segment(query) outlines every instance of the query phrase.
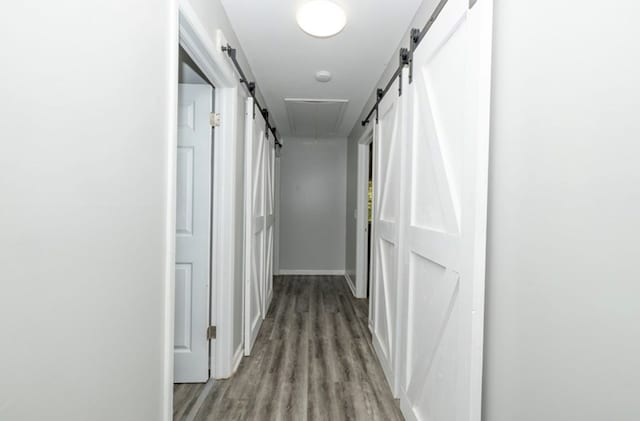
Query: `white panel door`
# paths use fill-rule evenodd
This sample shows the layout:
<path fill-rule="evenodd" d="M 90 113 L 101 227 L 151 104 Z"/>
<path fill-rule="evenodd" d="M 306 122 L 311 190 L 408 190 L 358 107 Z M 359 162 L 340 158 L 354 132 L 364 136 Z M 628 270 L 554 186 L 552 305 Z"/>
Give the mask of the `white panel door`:
<path fill-rule="evenodd" d="M 266 291 L 266 277 L 267 263 L 265 259 L 267 223 L 266 208 L 266 167 L 270 150 L 266 136 L 266 125 L 264 119 L 257 109 L 254 114 L 253 101 L 250 97 L 246 103 L 245 124 L 245 263 L 244 275 L 245 301 L 244 307 L 245 317 L 244 323 L 245 331 L 245 354 L 249 356 L 265 315 Z"/>
<path fill-rule="evenodd" d="M 264 289 L 263 316 L 265 317 L 270 305 L 273 293 L 273 272 L 275 228 L 275 141 L 272 135 L 266 139 L 265 168 L 265 266 Z"/>
<path fill-rule="evenodd" d="M 449 0 L 439 16 L 415 52 L 413 60 L 413 83 L 407 88 L 410 126 L 406 144 L 405 178 L 408 192 L 402 230 L 406 244 L 400 257 L 398 277 L 401 281 L 400 310 L 399 390 L 402 410 L 407 420 L 456 421 L 480 421 L 486 214 L 488 159 L 492 0 L 480 0 L 469 10 L 469 0 Z"/>
<path fill-rule="evenodd" d="M 176 383 L 206 382 L 209 377 L 209 344 L 206 333 L 209 321 L 210 243 L 211 167 L 211 128 L 209 122 L 209 116 L 212 109 L 213 90 L 207 85 L 179 84 L 179 90 L 176 207 L 176 245 L 175 300 L 174 365 L 174 379 Z"/>
<path fill-rule="evenodd" d="M 394 388 L 393 371 L 395 347 L 397 301 L 397 259 L 399 240 L 399 228 L 401 189 L 400 183 L 402 143 L 404 127 L 404 109 L 405 97 L 398 95 L 398 79 L 378 106 L 378 121 L 374 128 L 374 161 L 373 182 L 374 198 L 373 221 L 372 278 L 370 308 L 370 321 L 372 332 L 373 345 L 390 385 Z"/>

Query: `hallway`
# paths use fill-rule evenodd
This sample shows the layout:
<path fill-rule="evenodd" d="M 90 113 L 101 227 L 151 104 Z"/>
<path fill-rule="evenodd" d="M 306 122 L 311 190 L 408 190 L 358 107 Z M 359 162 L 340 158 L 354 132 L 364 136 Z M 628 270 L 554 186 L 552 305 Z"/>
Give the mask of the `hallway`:
<path fill-rule="evenodd" d="M 367 323 L 368 301 L 353 298 L 343 276 L 275 276 L 273 302 L 262 327 L 251 357 L 245 357 L 236 373 L 229 380 L 217 381 L 196 415 L 195 420 L 332 420 L 404 420 L 392 395 L 381 368 L 373 352 Z M 176 402 L 176 414 L 183 413 Z"/>

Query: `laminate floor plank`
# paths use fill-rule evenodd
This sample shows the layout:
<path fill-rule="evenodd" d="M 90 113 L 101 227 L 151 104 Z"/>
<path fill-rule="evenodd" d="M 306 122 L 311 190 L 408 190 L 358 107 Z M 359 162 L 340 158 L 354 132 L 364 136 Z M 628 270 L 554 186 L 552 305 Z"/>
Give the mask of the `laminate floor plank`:
<path fill-rule="evenodd" d="M 256 340 L 251 356 L 243 358 L 237 371 L 230 379 L 216 382 L 195 417 L 195 421 L 353 421 L 400 421 L 404 419 L 386 381 L 373 349 L 368 325 L 368 301 L 354 298 L 342 276 L 275 276 L 272 303 Z M 174 393 L 179 402 L 192 401 L 187 389 L 176 386 Z M 174 412 L 174 420 L 181 420 L 190 410 Z"/>
<path fill-rule="evenodd" d="M 188 415 L 206 384 L 174 384 L 173 414 L 174 419 L 177 420 L 182 419 Z"/>

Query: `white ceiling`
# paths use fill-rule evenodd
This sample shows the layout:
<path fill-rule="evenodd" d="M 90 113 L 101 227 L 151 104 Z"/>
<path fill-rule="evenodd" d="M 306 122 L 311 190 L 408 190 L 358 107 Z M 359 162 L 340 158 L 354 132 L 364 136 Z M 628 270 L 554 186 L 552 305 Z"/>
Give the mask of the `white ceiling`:
<path fill-rule="evenodd" d="M 347 136 L 355 124 L 367 100 L 390 60 L 398 60 L 391 56 L 400 42 L 422 0 L 332 0 L 344 8 L 347 15 L 347 24 L 344 30 L 334 37 L 323 39 L 315 38 L 304 33 L 297 25 L 295 18 L 297 7 L 306 0 L 221 0 L 256 78 L 261 91 L 279 132 L 287 137 L 312 130 L 320 137 Z M 290 114 L 284 98 L 327 99 L 340 99 L 349 100 L 337 129 L 334 121 L 329 121 L 323 126 L 320 122 L 327 119 L 318 119 L 304 113 L 313 113 L 315 108 L 307 106 Z M 322 83 L 315 81 L 315 73 L 320 70 L 328 70 L 334 75 L 330 82 Z M 294 122 L 296 134 L 291 126 L 290 121 Z"/>

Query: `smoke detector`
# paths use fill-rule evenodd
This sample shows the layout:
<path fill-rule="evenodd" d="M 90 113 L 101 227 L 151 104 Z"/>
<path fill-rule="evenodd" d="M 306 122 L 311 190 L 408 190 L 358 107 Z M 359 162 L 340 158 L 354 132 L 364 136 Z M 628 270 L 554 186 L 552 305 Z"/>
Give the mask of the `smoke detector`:
<path fill-rule="evenodd" d="M 325 70 L 320 70 L 322 71 L 318 71 L 315 75 L 315 77 L 317 81 L 325 83 L 330 81 L 332 77 L 332 76 L 330 72 Z"/>

